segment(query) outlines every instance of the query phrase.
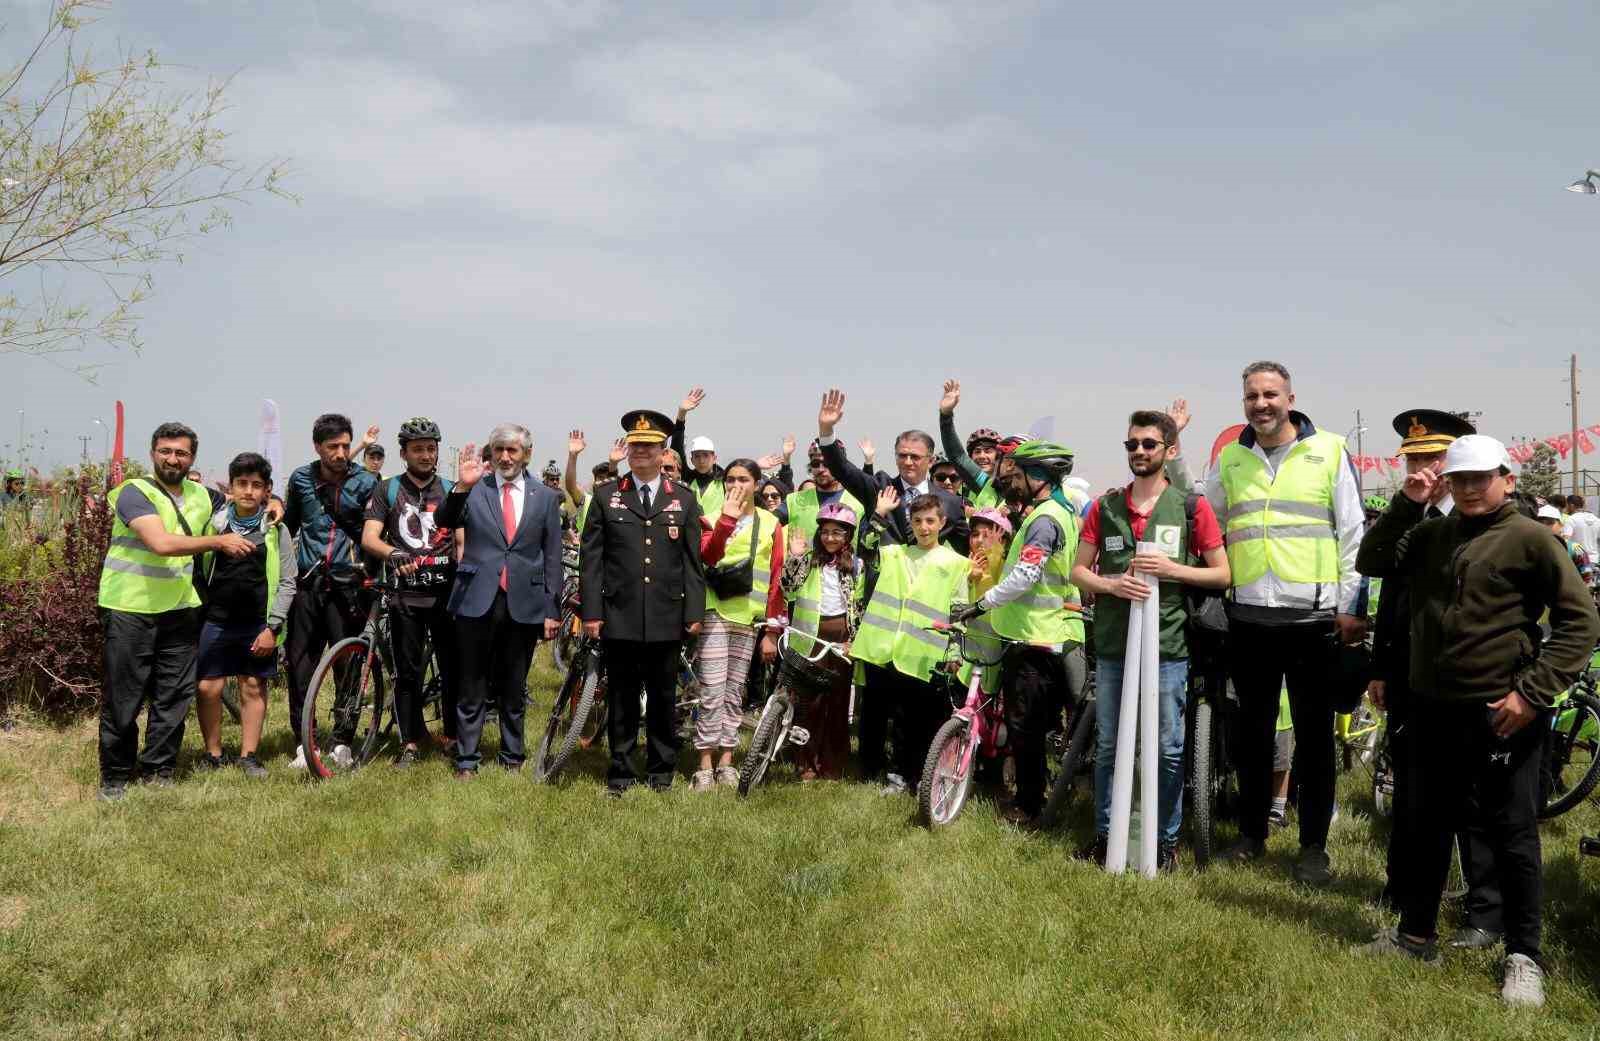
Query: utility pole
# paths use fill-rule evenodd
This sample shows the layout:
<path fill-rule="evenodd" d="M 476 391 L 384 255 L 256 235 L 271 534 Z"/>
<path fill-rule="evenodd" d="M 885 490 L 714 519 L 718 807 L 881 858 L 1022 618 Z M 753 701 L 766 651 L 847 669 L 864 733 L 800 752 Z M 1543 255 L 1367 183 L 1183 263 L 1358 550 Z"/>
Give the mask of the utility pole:
<path fill-rule="evenodd" d="M 1578 370 L 1576 360 L 1576 353 L 1570 355 L 1571 409 L 1571 440 L 1570 444 L 1572 467 L 1572 494 L 1581 496 L 1582 492 L 1579 486 L 1579 453 L 1578 436 L 1579 422 L 1578 418 L 1579 408 Z"/>
<path fill-rule="evenodd" d="M 88 461 L 87 445 L 91 438 L 87 435 L 80 435 L 76 438 L 80 440 L 81 448 L 81 457 L 84 462 Z"/>

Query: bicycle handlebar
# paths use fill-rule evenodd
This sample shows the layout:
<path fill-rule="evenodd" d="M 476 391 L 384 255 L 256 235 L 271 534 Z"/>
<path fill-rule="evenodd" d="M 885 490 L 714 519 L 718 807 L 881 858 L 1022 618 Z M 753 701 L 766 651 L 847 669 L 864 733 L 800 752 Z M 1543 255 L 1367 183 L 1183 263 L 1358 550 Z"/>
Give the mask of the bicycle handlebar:
<path fill-rule="evenodd" d="M 765 624 L 770 627 L 775 627 L 783 630 L 780 640 L 780 648 L 788 650 L 807 661 L 814 664 L 830 653 L 846 661 L 850 660 L 842 644 L 838 644 L 825 640 L 817 634 L 796 628 L 785 618 L 768 618 Z M 790 648 L 790 636 L 797 633 L 803 638 L 811 640 L 819 649 L 810 654 L 803 654 Z"/>

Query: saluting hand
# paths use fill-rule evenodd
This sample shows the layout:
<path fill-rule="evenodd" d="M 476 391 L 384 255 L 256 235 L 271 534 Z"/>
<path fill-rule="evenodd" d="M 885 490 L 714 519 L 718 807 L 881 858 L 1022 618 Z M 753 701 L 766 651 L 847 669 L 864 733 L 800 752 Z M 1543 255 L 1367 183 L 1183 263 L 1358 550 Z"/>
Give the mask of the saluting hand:
<path fill-rule="evenodd" d="M 462 449 L 458 456 L 457 469 L 457 484 L 465 488 L 470 488 L 474 485 L 483 477 L 485 468 L 477 444 L 468 442 Z"/>
<path fill-rule="evenodd" d="M 1426 504 L 1432 496 L 1440 479 L 1431 468 L 1424 468 L 1414 473 L 1408 474 L 1404 481 L 1403 490 L 1406 497 L 1417 504 Z"/>

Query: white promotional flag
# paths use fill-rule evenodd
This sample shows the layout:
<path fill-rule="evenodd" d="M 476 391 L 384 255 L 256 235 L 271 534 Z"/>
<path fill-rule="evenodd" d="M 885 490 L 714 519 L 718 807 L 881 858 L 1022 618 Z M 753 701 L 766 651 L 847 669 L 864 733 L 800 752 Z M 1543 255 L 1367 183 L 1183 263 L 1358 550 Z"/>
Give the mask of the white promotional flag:
<path fill-rule="evenodd" d="M 281 490 L 287 477 L 282 468 L 281 432 L 278 405 L 271 399 L 263 399 L 260 410 L 258 436 L 258 452 L 270 462 L 276 486 Z"/>

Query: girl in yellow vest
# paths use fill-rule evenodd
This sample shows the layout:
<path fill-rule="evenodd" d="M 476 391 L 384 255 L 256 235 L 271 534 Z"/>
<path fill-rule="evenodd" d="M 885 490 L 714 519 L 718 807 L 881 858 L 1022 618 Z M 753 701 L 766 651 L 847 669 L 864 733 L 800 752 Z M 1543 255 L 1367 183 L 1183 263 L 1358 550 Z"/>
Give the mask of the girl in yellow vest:
<path fill-rule="evenodd" d="M 731 762 L 738 746 L 745 682 L 765 619 L 782 615 L 784 605 L 779 580 L 783 558 L 783 528 L 773 514 L 755 506 L 755 490 L 762 473 L 754 460 L 736 459 L 724 470 L 720 512 L 702 540 L 702 557 L 707 569 L 706 613 L 700 637 L 698 667 L 701 682 L 695 740 L 701 763 L 692 780 L 692 791 L 708 790 L 718 783 L 736 787 L 739 777 Z M 763 659 L 770 663 L 777 654 L 776 635 L 767 631 L 760 642 Z"/>
<path fill-rule="evenodd" d="M 859 520 L 854 510 L 839 501 L 822 506 L 815 515 L 816 531 L 809 544 L 802 530 L 790 526 L 788 550 L 781 581 L 784 598 L 792 604 L 791 622 L 801 632 L 815 633 L 829 643 L 849 645 L 857 631 L 860 615 L 859 593 L 862 568 L 852 548 Z M 849 662 L 829 653 L 805 668 L 786 663 L 780 681 L 792 692 L 796 706 L 795 722 L 809 731 L 810 740 L 794 752 L 802 781 L 842 778 L 849 756 L 848 701 L 853 672 Z M 796 633 L 790 636 L 789 648 L 800 656 L 810 656 L 815 644 Z"/>

